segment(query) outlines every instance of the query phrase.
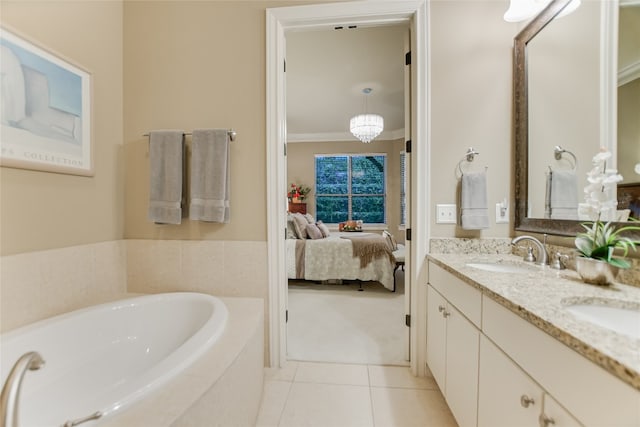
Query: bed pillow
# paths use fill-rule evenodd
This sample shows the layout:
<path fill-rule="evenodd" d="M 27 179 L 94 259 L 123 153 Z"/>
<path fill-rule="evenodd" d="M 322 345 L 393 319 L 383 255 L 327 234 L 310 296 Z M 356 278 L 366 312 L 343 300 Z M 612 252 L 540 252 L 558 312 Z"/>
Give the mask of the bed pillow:
<path fill-rule="evenodd" d="M 318 221 L 316 224 L 319 229 L 324 237 L 329 237 L 330 233 L 328 226 L 321 221 Z"/>
<path fill-rule="evenodd" d="M 287 219 L 286 238 L 287 239 L 298 239 L 295 228 L 295 222 L 292 216 L 288 215 Z"/>
<path fill-rule="evenodd" d="M 306 229 L 307 235 L 308 235 L 310 239 L 321 239 L 324 237 L 321 231 L 316 224 L 307 224 Z"/>
<path fill-rule="evenodd" d="M 385 238 L 387 245 L 392 252 L 397 250 L 398 249 L 397 242 L 395 238 L 391 233 L 386 230 L 385 229 L 382 233 Z"/>
<path fill-rule="evenodd" d="M 306 239 L 307 237 L 306 227 L 308 224 L 306 217 L 300 213 L 294 213 L 292 215 L 294 223 L 294 228 L 298 239 Z"/>
<path fill-rule="evenodd" d="M 315 224 L 315 220 L 313 216 L 312 215 L 307 213 L 308 214 L 304 214 L 304 215 L 306 219 L 309 224 Z"/>

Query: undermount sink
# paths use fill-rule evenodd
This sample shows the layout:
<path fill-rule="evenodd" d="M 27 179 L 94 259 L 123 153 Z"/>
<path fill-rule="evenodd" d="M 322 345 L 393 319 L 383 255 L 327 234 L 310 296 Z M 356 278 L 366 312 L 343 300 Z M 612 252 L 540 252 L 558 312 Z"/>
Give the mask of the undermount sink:
<path fill-rule="evenodd" d="M 491 272 L 506 273 L 531 273 L 537 271 L 535 267 L 530 267 L 522 265 L 517 265 L 508 263 L 494 262 L 476 262 L 474 263 L 467 263 L 466 265 L 473 268 L 477 269 Z"/>
<path fill-rule="evenodd" d="M 627 307 L 613 306 L 596 300 L 592 302 L 579 302 L 567 305 L 565 309 L 574 316 L 579 319 L 640 340 L 640 305 L 636 307 Z"/>

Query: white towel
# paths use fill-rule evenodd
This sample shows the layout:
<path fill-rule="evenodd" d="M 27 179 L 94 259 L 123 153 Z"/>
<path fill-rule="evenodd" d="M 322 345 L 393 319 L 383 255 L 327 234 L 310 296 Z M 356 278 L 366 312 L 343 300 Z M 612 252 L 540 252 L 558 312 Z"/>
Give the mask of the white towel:
<path fill-rule="evenodd" d="M 487 192 L 486 171 L 463 174 L 461 186 L 461 224 L 463 229 L 470 230 L 484 229 L 489 228 L 489 219 L 487 203 Z"/>
<path fill-rule="evenodd" d="M 148 219 L 156 223 L 173 224 L 181 224 L 182 208 L 181 209 L 183 182 L 183 172 L 184 132 L 180 130 L 161 130 L 149 132 L 149 141 L 150 181 L 150 194 L 148 212 Z"/>
<path fill-rule="evenodd" d="M 577 220 L 578 196 L 576 172 L 572 170 L 557 170 L 550 172 L 549 200 L 550 212 L 550 218 L 555 219 L 562 219 Z"/>
<path fill-rule="evenodd" d="M 195 129 L 192 134 L 191 181 L 191 198 L 189 219 L 222 223 L 229 223 L 230 217 L 229 189 L 230 185 L 229 162 L 229 139 L 227 129 Z"/>

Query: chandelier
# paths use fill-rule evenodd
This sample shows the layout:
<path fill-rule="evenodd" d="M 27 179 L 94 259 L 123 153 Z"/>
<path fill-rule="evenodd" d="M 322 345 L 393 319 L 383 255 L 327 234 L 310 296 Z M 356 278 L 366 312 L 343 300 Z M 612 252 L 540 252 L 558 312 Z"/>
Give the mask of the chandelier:
<path fill-rule="evenodd" d="M 351 118 L 350 123 L 350 132 L 357 138 L 364 143 L 369 143 L 381 133 L 384 127 L 384 122 L 383 117 L 377 114 L 369 114 L 366 112 L 367 98 L 372 91 L 371 87 L 363 89 L 364 96 L 365 113 L 357 115 Z"/>

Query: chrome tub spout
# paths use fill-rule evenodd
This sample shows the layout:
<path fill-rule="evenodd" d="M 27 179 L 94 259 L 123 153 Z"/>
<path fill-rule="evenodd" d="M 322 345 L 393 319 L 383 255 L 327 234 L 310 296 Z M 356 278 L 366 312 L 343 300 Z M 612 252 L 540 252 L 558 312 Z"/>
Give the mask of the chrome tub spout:
<path fill-rule="evenodd" d="M 21 356 L 14 365 L 5 382 L 0 396 L 1 404 L 0 410 L 2 421 L 1 427 L 18 427 L 19 401 L 19 397 L 22 381 L 27 370 L 39 370 L 45 362 L 38 352 L 28 352 Z"/>

